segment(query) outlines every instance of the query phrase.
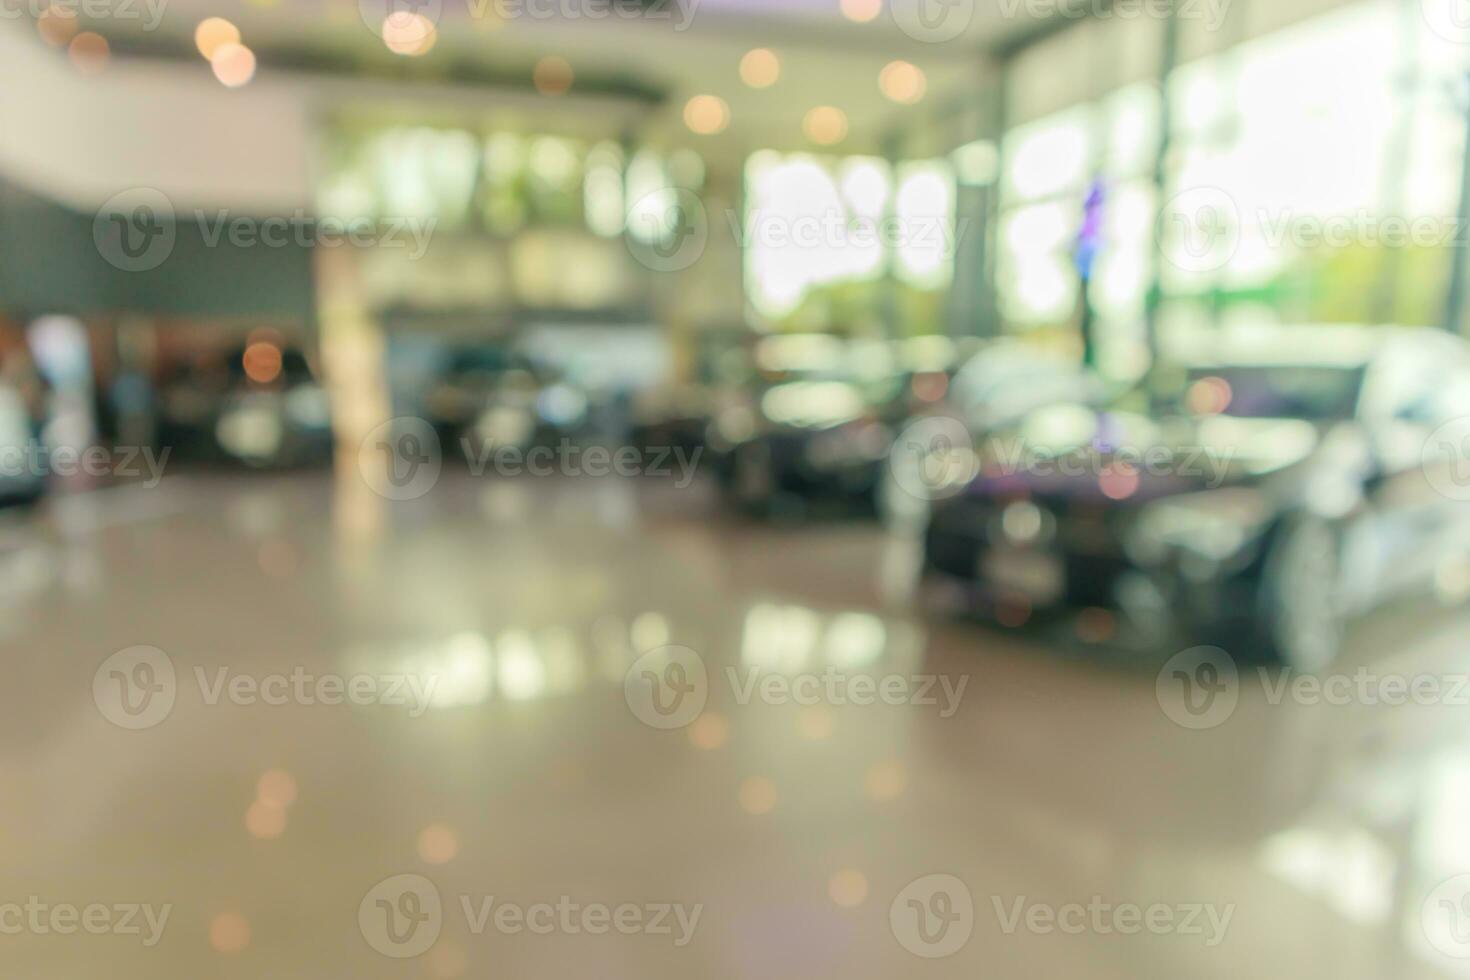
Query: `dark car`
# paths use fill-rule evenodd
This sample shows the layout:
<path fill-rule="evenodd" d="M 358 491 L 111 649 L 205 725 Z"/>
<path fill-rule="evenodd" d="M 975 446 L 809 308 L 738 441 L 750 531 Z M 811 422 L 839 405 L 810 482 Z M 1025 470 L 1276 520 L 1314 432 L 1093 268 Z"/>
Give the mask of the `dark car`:
<path fill-rule="evenodd" d="M 920 412 L 906 420 L 891 450 L 882 485 L 882 510 L 885 521 L 897 530 L 912 530 L 925 522 L 936 479 L 942 483 L 945 475 L 930 468 L 935 463 L 952 464 L 954 460 L 927 460 L 931 451 L 955 445 L 970 445 L 1042 407 L 1064 401 L 1089 405 L 1102 403 L 1103 387 L 1097 376 L 1078 365 L 1016 340 L 999 340 L 986 343 L 945 380 L 939 381 Z"/>
<path fill-rule="evenodd" d="M 227 457 L 253 467 L 277 468 L 330 463 L 333 441 L 328 394 L 302 351 L 267 341 L 256 341 L 230 353 L 227 360 L 229 382 L 220 404 L 214 427 L 215 442 Z"/>
<path fill-rule="evenodd" d="M 543 387 L 528 362 L 504 345 L 480 345 L 452 350 L 437 380 L 426 396 L 426 410 L 443 446 L 456 446 L 472 461 L 487 449 L 523 450 L 536 440 L 539 426 L 537 403 Z"/>
<path fill-rule="evenodd" d="M 750 386 L 745 404 L 723 407 L 711 424 L 707 443 L 711 461 L 729 499 L 753 512 L 799 512 L 815 501 L 871 508 L 875 503 L 883 464 L 897 427 L 913 409 L 908 399 L 915 372 L 906 369 L 899 349 L 880 341 L 850 341 L 826 335 L 787 335 L 762 339 L 755 352 L 757 378 Z"/>
<path fill-rule="evenodd" d="M 39 444 L 34 435 L 31 417 L 21 396 L 14 388 L 0 380 L 0 505 L 27 503 L 36 500 L 43 494 L 45 487 Z"/>
<path fill-rule="evenodd" d="M 923 538 L 925 575 L 957 585 L 972 608 L 1026 610 L 1100 608 L 1156 631 L 1270 656 L 1305 670 L 1326 665 L 1337 655 L 1344 620 L 1386 599 L 1435 581 L 1463 589 L 1470 546 L 1470 495 L 1463 421 L 1470 413 L 1470 345 L 1441 331 L 1398 328 L 1302 327 L 1229 338 L 1186 355 L 1171 405 L 1126 400 L 1106 410 L 1066 404 L 1042 409 L 977 447 L 965 447 L 946 469 L 956 475 L 953 494 L 935 503 Z"/>

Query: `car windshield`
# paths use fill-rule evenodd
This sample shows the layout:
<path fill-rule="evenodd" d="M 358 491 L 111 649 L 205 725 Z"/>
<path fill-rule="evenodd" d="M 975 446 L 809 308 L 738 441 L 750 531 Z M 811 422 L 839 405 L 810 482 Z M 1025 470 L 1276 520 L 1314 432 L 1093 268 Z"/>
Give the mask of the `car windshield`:
<path fill-rule="evenodd" d="M 1296 418 L 1319 421 L 1350 418 L 1354 415 L 1364 375 L 1363 367 L 1309 366 L 1229 366 L 1194 370 L 1189 373 L 1185 396 L 1186 405 L 1193 414 L 1224 415 L 1242 418 Z"/>

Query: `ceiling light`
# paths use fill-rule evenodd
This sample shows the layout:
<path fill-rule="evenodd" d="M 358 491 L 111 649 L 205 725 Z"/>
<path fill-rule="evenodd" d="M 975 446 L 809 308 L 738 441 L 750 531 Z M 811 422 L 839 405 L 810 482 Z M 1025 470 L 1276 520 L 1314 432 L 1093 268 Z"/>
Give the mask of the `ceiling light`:
<path fill-rule="evenodd" d="M 924 73 L 911 63 L 901 60 L 896 60 L 887 64 L 880 73 L 879 86 L 884 95 L 893 101 L 903 104 L 912 104 L 918 102 L 925 93 L 927 85 Z"/>
<path fill-rule="evenodd" d="M 250 82 L 256 70 L 256 57 L 249 48 L 237 43 L 227 43 L 217 47 L 211 60 L 211 67 L 217 79 L 227 87 L 238 88 Z"/>
<path fill-rule="evenodd" d="M 743 82 L 753 88 L 765 88 L 771 86 L 779 79 L 781 68 L 780 60 L 774 52 L 765 48 L 756 48 L 746 53 L 740 61 L 739 72 Z"/>
<path fill-rule="evenodd" d="M 241 35 L 237 27 L 229 21 L 220 17 L 210 17 L 201 21 L 196 28 L 195 35 L 196 47 L 204 58 L 212 59 L 217 49 L 222 45 L 231 43 L 238 44 L 241 40 Z"/>
<path fill-rule="evenodd" d="M 419 56 L 428 52 L 437 41 L 437 33 L 434 23 L 425 15 L 410 11 L 397 10 L 387 15 L 381 26 L 381 35 L 387 48 L 395 54 L 406 56 Z"/>
<path fill-rule="evenodd" d="M 825 145 L 835 144 L 843 140 L 848 132 L 848 123 L 846 115 L 839 109 L 829 106 L 818 106 L 807 112 L 803 121 L 803 131 L 812 142 Z"/>
<path fill-rule="evenodd" d="M 689 100 L 684 107 L 683 116 L 685 123 L 691 131 L 703 135 L 712 135 L 723 131 L 728 125 L 730 114 L 728 106 L 724 100 L 714 95 L 697 95 Z"/>

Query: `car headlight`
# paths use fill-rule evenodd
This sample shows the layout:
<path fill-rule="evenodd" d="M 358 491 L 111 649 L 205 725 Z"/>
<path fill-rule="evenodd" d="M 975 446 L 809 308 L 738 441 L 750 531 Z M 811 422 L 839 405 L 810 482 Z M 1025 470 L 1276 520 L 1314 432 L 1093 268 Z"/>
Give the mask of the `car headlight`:
<path fill-rule="evenodd" d="M 1270 504 L 1260 491 L 1248 488 L 1231 488 L 1190 494 L 1159 500 L 1145 506 L 1125 537 L 1125 546 L 1130 558 L 1141 566 L 1160 564 L 1171 551 L 1184 550 L 1217 563 L 1226 561 L 1236 555 L 1263 530 L 1271 515 Z"/>

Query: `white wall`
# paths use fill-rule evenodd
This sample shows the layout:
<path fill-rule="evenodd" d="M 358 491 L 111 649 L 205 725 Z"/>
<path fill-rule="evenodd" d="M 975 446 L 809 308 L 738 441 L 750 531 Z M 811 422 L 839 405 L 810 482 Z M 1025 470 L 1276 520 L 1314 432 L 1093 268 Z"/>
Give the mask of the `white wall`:
<path fill-rule="evenodd" d="M 81 76 L 62 52 L 42 44 L 29 20 L 0 20 L 0 137 L 0 173 L 32 190 L 83 211 L 93 209 L 117 192 L 140 185 L 163 191 L 177 207 L 231 207 L 247 212 L 287 212 L 310 205 L 308 105 L 304 94 L 287 83 L 259 79 L 239 91 L 221 87 L 205 62 L 164 63 L 114 57 L 100 76 Z"/>

